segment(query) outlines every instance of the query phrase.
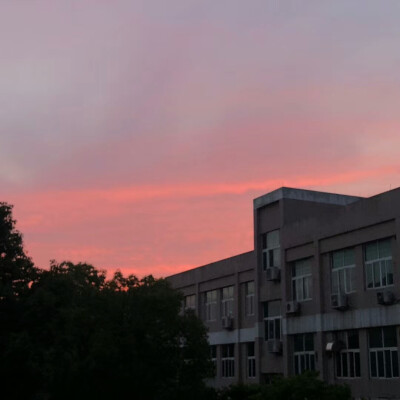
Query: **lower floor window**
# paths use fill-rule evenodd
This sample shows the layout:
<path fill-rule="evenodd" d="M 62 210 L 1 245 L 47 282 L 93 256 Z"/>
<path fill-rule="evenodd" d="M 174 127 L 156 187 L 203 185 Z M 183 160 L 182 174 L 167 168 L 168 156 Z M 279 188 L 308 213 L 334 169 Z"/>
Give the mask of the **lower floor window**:
<path fill-rule="evenodd" d="M 370 376 L 373 378 L 395 378 L 399 377 L 398 353 L 397 342 L 396 327 L 385 327 L 381 328 L 374 328 L 369 331 L 369 350 L 370 372 Z"/>
<path fill-rule="evenodd" d="M 307 370 L 315 370 L 315 360 L 314 341 L 313 334 L 308 333 L 306 334 L 300 334 L 294 336 L 294 368 L 295 374 L 300 374 Z"/>
<path fill-rule="evenodd" d="M 354 330 L 341 332 L 337 335 L 337 339 L 341 340 L 344 346 L 342 350 L 336 355 L 336 373 L 337 377 L 348 378 L 360 377 L 360 357 L 359 338 L 358 331 Z"/>
<path fill-rule="evenodd" d="M 247 344 L 247 373 L 249 378 L 255 378 L 256 376 L 256 367 L 255 352 L 254 343 L 252 342 Z"/>
<path fill-rule="evenodd" d="M 226 345 L 222 345 L 222 354 L 221 365 L 222 377 L 234 377 L 235 375 L 235 367 L 234 348 L 234 344 L 230 344 Z"/>

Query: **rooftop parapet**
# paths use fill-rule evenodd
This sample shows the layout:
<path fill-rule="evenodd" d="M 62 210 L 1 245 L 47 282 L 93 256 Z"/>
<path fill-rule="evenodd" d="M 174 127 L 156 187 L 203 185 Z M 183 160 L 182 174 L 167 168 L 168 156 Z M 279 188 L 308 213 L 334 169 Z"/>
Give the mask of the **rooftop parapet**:
<path fill-rule="evenodd" d="M 282 199 L 286 199 L 301 200 L 305 201 L 344 206 L 363 199 L 362 197 L 353 196 L 331 193 L 284 187 L 278 189 L 257 198 L 253 200 L 254 209 L 257 209 Z"/>

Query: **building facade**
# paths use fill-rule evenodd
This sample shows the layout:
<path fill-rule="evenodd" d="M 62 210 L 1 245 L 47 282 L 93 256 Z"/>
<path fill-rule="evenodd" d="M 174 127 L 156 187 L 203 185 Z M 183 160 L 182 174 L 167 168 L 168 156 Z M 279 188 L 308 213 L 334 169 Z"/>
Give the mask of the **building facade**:
<path fill-rule="evenodd" d="M 251 383 L 267 382 L 276 375 L 291 376 L 309 369 L 319 371 L 321 378 L 331 383 L 348 383 L 355 398 L 378 399 L 400 399 L 399 355 L 400 335 L 400 249 L 398 239 L 400 235 L 400 188 L 368 198 L 357 197 L 289 188 L 281 188 L 254 200 L 254 251 L 246 253 L 168 277 L 172 285 L 184 293 L 186 308 L 194 308 L 208 327 L 212 358 L 216 366 L 216 377 L 209 383 L 219 387 L 236 382 Z"/>

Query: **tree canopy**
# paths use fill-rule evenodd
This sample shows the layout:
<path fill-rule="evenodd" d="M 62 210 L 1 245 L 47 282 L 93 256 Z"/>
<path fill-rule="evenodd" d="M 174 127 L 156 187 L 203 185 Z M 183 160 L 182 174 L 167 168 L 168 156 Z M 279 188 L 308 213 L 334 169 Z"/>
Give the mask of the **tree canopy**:
<path fill-rule="evenodd" d="M 124 399 L 163 400 L 204 398 L 204 380 L 212 371 L 206 330 L 202 323 L 193 313 L 181 313 L 182 296 L 172 289 L 167 281 L 150 276 L 140 279 L 132 275 L 126 277 L 117 271 L 111 280 L 107 280 L 105 273 L 88 264 L 52 261 L 48 270 L 36 269 L 23 250 L 21 235 L 15 229 L 15 223 L 11 215 L 11 207 L 3 203 L 0 208 L 1 290 L 0 306 L 9 323 L 0 326 L 0 374 L 2 381 L 2 398 L 9 399 L 108 399 L 113 398 Z M 11 298 L 16 307 L 3 307 Z"/>

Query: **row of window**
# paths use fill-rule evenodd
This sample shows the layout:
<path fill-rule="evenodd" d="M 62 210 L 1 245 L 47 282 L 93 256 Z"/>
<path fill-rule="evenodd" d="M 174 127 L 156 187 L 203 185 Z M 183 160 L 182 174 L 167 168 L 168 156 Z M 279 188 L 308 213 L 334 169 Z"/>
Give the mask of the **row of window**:
<path fill-rule="evenodd" d="M 381 328 L 373 328 L 368 330 L 369 374 L 371 378 L 398 378 L 399 374 L 398 351 L 396 327 L 383 327 Z M 336 353 L 335 362 L 335 366 L 336 376 L 342 378 L 356 378 L 361 376 L 359 335 L 357 330 L 339 332 L 336 339 L 340 341 L 342 349 Z M 314 335 L 310 333 L 306 334 L 294 335 L 293 339 L 294 347 L 293 358 L 294 356 L 294 368 L 295 374 L 299 374 L 307 370 L 315 370 L 316 354 L 314 348 Z"/>
<path fill-rule="evenodd" d="M 393 326 L 388 327 L 374 328 L 368 329 L 368 342 L 369 374 L 371 378 L 399 378 L 399 369 L 397 335 L 397 328 Z M 335 373 L 338 378 L 356 378 L 361 377 L 360 354 L 359 334 L 357 330 L 352 330 L 335 333 L 336 339 L 340 345 L 340 351 L 336 352 L 334 360 L 335 364 Z M 293 335 L 293 364 L 295 374 L 300 374 L 307 370 L 316 370 L 316 354 L 314 346 L 314 334 L 312 333 Z M 235 377 L 235 344 L 226 344 L 220 346 L 220 375 L 224 378 L 231 378 Z M 246 362 L 247 377 L 252 378 L 256 377 L 256 363 L 254 342 L 248 342 L 246 346 L 247 357 Z M 217 371 L 217 346 L 213 345 L 211 347 L 211 357 Z M 272 330 L 275 332 L 275 325 Z"/>
<path fill-rule="evenodd" d="M 393 284 L 393 276 L 391 243 L 390 239 L 384 239 L 371 242 L 364 245 L 364 261 L 366 281 L 366 288 L 382 288 Z M 332 294 L 336 294 L 343 293 L 347 294 L 355 291 L 355 247 L 336 251 L 331 253 L 331 270 Z M 311 258 L 297 261 L 293 264 L 292 271 L 292 287 L 293 299 L 300 301 L 310 300 L 312 296 L 312 279 Z M 262 264 L 264 270 L 274 267 L 280 267 L 280 244 L 279 231 L 275 230 L 262 235 Z"/>
<path fill-rule="evenodd" d="M 235 344 L 226 344 L 220 346 L 221 355 L 220 366 L 220 373 L 222 378 L 235 378 Z M 256 378 L 256 368 L 255 349 L 254 342 L 250 342 L 246 344 L 247 360 L 246 369 L 248 378 Z M 214 364 L 216 374 L 218 369 L 217 360 L 217 346 L 213 344 L 210 348 L 211 354 L 211 358 Z"/>
<path fill-rule="evenodd" d="M 234 313 L 234 286 L 228 286 L 221 289 L 208 291 L 203 294 L 204 303 L 204 320 L 209 322 L 217 320 L 218 291 L 220 291 L 220 303 L 221 317 L 232 317 Z M 255 290 L 254 281 L 245 282 L 245 314 L 248 316 L 254 315 L 255 310 L 254 299 Z M 185 296 L 184 301 L 184 307 L 186 310 L 191 309 L 196 310 L 196 295 L 194 295 Z"/>
<path fill-rule="evenodd" d="M 380 288 L 393 285 L 393 276 L 391 246 L 390 239 L 385 239 L 372 242 L 364 245 L 364 260 L 366 276 L 366 285 L 367 289 Z M 342 293 L 347 294 L 355 291 L 355 248 L 349 248 L 331 253 L 331 274 L 332 294 L 337 294 Z M 292 286 L 293 298 L 298 301 L 303 301 L 311 299 L 312 295 L 312 282 L 311 259 L 300 260 L 295 262 L 292 269 Z"/>

